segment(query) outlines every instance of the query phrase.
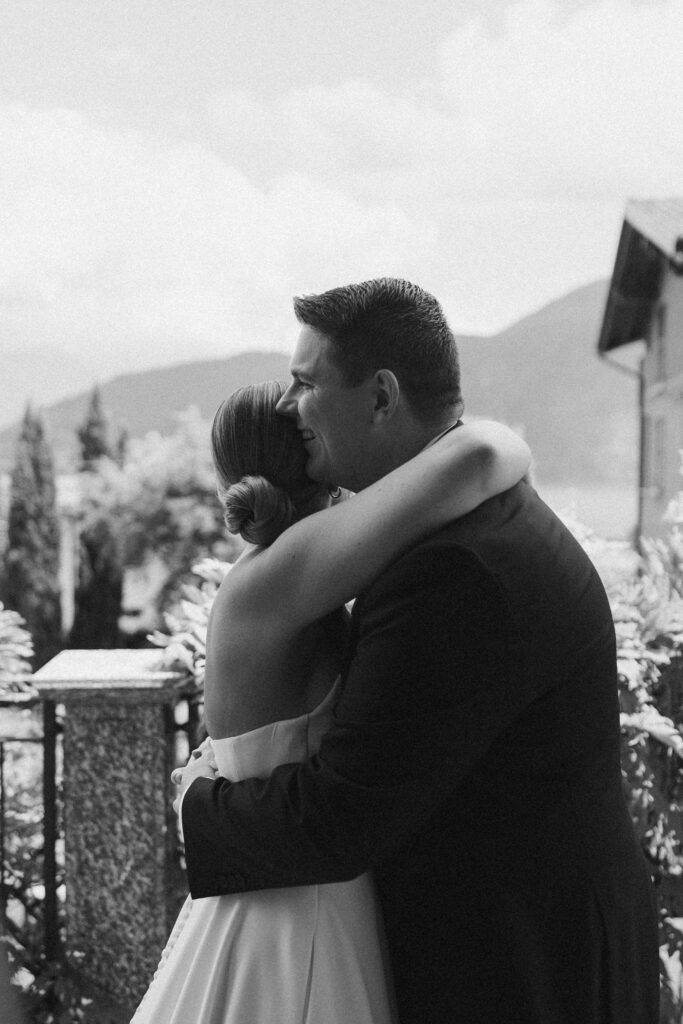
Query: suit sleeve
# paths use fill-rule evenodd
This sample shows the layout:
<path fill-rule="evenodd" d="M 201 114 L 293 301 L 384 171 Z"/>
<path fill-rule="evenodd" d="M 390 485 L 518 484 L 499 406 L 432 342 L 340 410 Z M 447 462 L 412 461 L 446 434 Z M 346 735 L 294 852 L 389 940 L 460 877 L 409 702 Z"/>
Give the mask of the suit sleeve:
<path fill-rule="evenodd" d="M 364 595 L 357 646 L 334 717 L 318 755 L 303 763 L 279 766 L 266 780 L 194 780 L 183 801 L 183 823 L 190 890 L 195 897 L 265 888 L 342 881 L 356 877 L 389 856 L 421 826 L 519 712 L 527 697 L 510 687 L 510 666 L 515 646 L 508 606 L 496 581 L 468 551 L 435 541 L 430 547 L 416 548 L 393 565 Z"/>

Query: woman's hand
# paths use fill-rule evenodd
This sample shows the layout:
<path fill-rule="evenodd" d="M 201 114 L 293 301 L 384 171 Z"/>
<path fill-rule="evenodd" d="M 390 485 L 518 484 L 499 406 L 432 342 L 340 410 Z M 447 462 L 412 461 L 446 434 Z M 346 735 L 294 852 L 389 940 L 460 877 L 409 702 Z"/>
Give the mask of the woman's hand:
<path fill-rule="evenodd" d="M 185 792 L 196 778 L 203 777 L 212 781 L 218 776 L 218 769 L 210 738 L 202 743 L 197 749 L 193 750 L 187 763 L 184 768 L 176 768 L 171 775 L 171 780 L 178 790 L 173 806 L 175 813 L 179 813 L 181 799 Z"/>

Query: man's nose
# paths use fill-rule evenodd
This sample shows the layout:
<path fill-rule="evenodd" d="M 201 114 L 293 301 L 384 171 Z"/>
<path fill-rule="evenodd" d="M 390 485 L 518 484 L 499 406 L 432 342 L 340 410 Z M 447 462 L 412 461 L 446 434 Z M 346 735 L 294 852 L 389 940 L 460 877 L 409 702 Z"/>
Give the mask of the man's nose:
<path fill-rule="evenodd" d="M 296 401 L 292 393 L 292 385 L 290 385 L 277 403 L 276 406 L 276 413 L 283 415 L 296 417 L 297 414 Z"/>

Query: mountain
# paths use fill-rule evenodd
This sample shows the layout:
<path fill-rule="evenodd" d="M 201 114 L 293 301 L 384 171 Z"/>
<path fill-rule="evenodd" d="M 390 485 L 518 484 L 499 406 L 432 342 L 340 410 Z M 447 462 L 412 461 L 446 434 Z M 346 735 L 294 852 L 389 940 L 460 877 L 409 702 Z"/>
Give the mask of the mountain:
<path fill-rule="evenodd" d="M 266 379 L 288 380 L 288 357 L 281 353 L 252 352 L 216 360 L 194 362 L 118 376 L 100 386 L 103 407 L 110 426 L 110 436 L 113 440 L 124 427 L 130 437 L 140 437 L 151 431 L 167 434 L 172 432 L 176 424 L 176 414 L 191 406 L 197 406 L 204 419 L 211 419 L 223 399 L 240 385 Z M 91 394 L 90 388 L 72 398 L 68 398 L 45 407 L 40 411 L 60 469 L 67 468 L 77 449 L 75 430 L 84 420 Z M 18 425 L 0 431 L 0 471 L 10 471 Z"/>
<path fill-rule="evenodd" d="M 534 452 L 536 477 L 539 481 L 582 487 L 612 482 L 632 486 L 636 478 L 638 440 L 637 384 L 597 357 L 596 346 L 608 282 L 600 281 L 572 291 L 493 337 L 459 337 L 466 414 L 497 418 L 522 431 Z M 175 414 L 193 404 L 209 420 L 224 397 L 241 384 L 262 379 L 287 379 L 287 356 L 277 353 L 253 352 L 216 360 L 195 362 L 115 377 L 101 387 L 103 404 L 114 431 L 125 426 L 130 436 L 140 436 L 151 430 L 171 432 Z M 89 390 L 43 408 L 46 428 L 62 467 L 74 450 L 74 429 L 84 418 Z M 17 426 L 0 431 L 0 469 L 10 469 Z"/>
<path fill-rule="evenodd" d="M 521 430 L 533 450 L 538 477 L 545 481 L 582 486 L 586 481 L 634 483 L 637 478 L 638 446 L 638 383 L 597 356 L 597 341 L 606 299 L 608 283 L 600 280 L 578 289 L 538 310 L 492 338 L 462 339 L 459 345 L 466 413 L 491 416 Z"/>
<path fill-rule="evenodd" d="M 22 345 L 4 340 L 0 336 L 0 429 L 10 425 L 22 416 L 27 402 L 35 406 L 54 403 L 55 399 L 77 394 L 88 387 L 97 374 L 96 367 L 91 363 L 76 359 L 59 347 Z"/>

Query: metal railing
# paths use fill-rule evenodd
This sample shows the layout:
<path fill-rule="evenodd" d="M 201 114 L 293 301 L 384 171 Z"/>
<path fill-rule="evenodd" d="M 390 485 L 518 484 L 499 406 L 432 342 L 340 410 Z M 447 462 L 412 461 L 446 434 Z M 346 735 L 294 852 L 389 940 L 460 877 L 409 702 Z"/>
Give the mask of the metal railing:
<path fill-rule="evenodd" d="M 34 918 L 36 925 L 41 916 L 43 934 L 42 951 L 48 960 L 54 959 L 59 951 L 60 941 L 58 902 L 58 865 L 57 861 L 58 809 L 57 750 L 61 724 L 58 720 L 55 704 L 50 701 L 41 701 L 36 695 L 21 693 L 0 695 L 0 805 L 0 928 L 5 932 L 13 930 L 8 919 L 8 905 L 16 888 L 7 882 L 10 877 L 16 878 L 22 866 L 14 867 L 10 862 L 9 841 L 11 837 L 9 827 L 12 817 L 10 802 L 16 794 L 16 784 L 11 788 L 8 773 L 10 761 L 16 766 L 18 759 L 8 755 L 27 745 L 42 747 L 41 769 L 42 783 L 42 845 L 37 852 L 42 855 L 42 896 L 37 900 L 42 906 L 42 914 L 34 914 L 30 905 L 23 909 Z M 34 712 L 29 717 L 25 712 Z"/>
<path fill-rule="evenodd" d="M 59 888 L 64 879 L 63 846 L 59 841 L 61 836 L 60 807 L 59 749 L 63 726 L 56 703 L 28 693 L 0 693 L 0 934 L 26 930 L 12 925 L 8 918 L 8 905 L 15 896 L 17 886 L 22 887 L 21 865 L 12 864 L 11 829 L 16 813 L 16 782 L 11 777 L 11 767 L 17 760 L 12 754 L 26 745 L 41 747 L 42 845 L 36 851 L 43 863 L 39 884 L 43 890 L 35 899 L 35 908 L 23 908 L 31 916 L 33 929 L 42 929 L 42 952 L 48 961 L 55 960 L 61 951 L 61 920 L 59 900 Z M 182 763 L 203 737 L 200 721 L 202 704 L 201 696 L 194 692 L 180 693 L 174 730 L 174 762 Z M 31 878 L 31 885 L 36 889 L 36 878 Z"/>

